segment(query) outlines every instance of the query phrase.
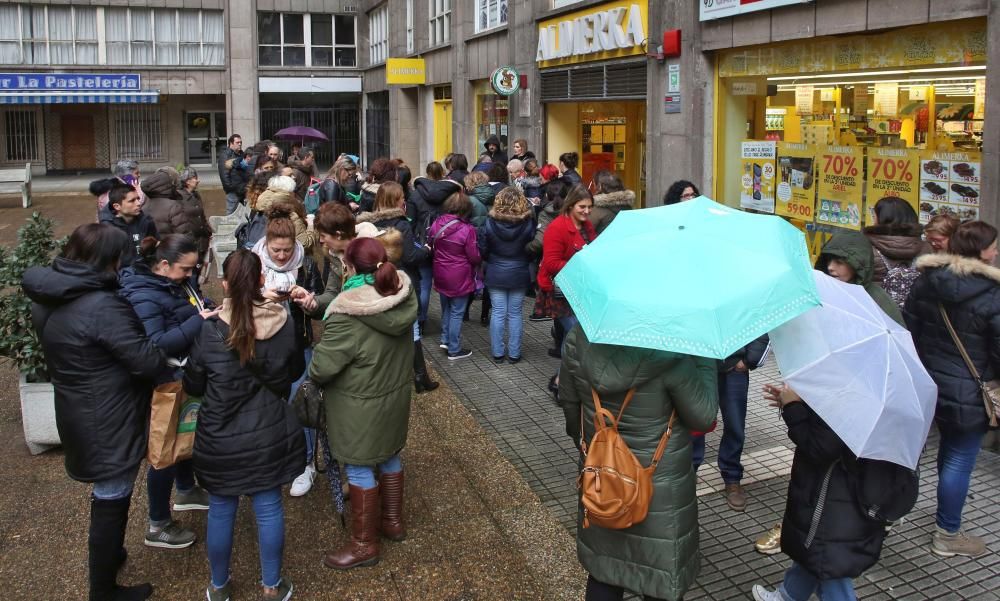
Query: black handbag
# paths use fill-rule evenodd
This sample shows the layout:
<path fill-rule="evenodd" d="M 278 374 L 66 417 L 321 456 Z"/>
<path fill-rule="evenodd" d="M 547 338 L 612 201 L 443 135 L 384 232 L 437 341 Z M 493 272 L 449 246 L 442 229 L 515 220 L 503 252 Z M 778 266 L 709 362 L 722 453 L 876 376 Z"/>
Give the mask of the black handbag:
<path fill-rule="evenodd" d="M 291 403 L 296 416 L 303 427 L 317 429 L 326 429 L 326 421 L 325 402 L 322 388 L 310 379 L 306 378 L 299 387 Z"/>

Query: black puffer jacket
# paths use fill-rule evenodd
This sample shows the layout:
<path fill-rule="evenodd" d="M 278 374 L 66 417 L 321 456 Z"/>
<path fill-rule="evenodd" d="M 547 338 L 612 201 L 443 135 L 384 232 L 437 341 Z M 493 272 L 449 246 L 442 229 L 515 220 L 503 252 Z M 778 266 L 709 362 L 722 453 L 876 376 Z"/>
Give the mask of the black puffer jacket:
<path fill-rule="evenodd" d="M 409 198 L 415 207 L 415 219 L 412 225 L 416 240 L 422 245 L 428 241 L 426 235 L 429 228 L 440 215 L 444 214 L 443 203 L 448 197 L 455 193 L 463 190 L 463 185 L 449 179 L 435 180 L 418 176 L 413 183 L 414 189 Z"/>
<path fill-rule="evenodd" d="M 947 311 L 951 322 L 981 376 L 987 381 L 1000 376 L 1000 270 L 975 259 L 946 254 L 920 256 L 915 263 L 922 274 L 914 283 L 907 300 L 904 316 L 922 362 L 939 388 L 935 419 L 938 426 L 956 432 L 984 432 L 987 427 L 987 416 L 979 387 L 964 362 L 945 325 L 937 304 L 942 303 Z"/>
<path fill-rule="evenodd" d="M 203 487 L 213 494 L 231 496 L 246 495 L 276 487 L 292 481 L 305 468 L 305 443 L 302 429 L 286 402 L 293 380 L 304 371 L 303 355 L 296 350 L 293 324 L 282 305 L 269 303 L 255 309 L 254 318 L 258 335 L 255 348 L 255 358 L 246 366 L 241 366 L 236 352 L 228 349 L 224 341 L 230 329 L 223 319 L 228 318 L 228 309 L 225 302 L 220 317 L 205 322 L 192 350 L 185 371 L 183 386 L 188 393 L 202 397 L 193 457 L 195 471 Z"/>
<path fill-rule="evenodd" d="M 240 164 L 244 157 L 244 153 L 235 151 L 228 147 L 220 153 L 218 161 L 218 168 L 220 179 L 225 193 L 234 193 L 241 197 L 245 196 L 248 182 L 250 178 L 250 174 L 242 168 Z"/>
<path fill-rule="evenodd" d="M 478 229 L 477 238 L 480 253 L 485 263 L 484 283 L 488 288 L 524 290 L 531 285 L 529 270 L 530 254 L 524 248 L 535 236 L 535 223 L 533 217 L 533 209 L 525 202 L 525 212 L 521 214 L 513 213 L 509 211 L 498 211 L 495 205 L 491 210 L 485 224 Z"/>
<path fill-rule="evenodd" d="M 397 230 L 400 234 L 402 241 L 400 252 L 399 265 L 407 274 L 416 288 L 419 284 L 420 276 L 419 269 L 420 265 L 428 261 L 431 255 L 427 248 L 417 244 L 412 224 L 406 216 L 404 211 L 399 209 L 392 209 L 359 214 L 356 222 L 370 222 L 380 230 L 385 230 L 391 228 Z M 390 260 L 394 259 L 390 255 Z"/>
<path fill-rule="evenodd" d="M 165 358 L 146 336 L 142 325 L 129 303 L 117 295 L 117 276 L 113 273 L 98 273 L 91 266 L 57 257 L 51 267 L 34 267 L 25 272 L 23 288 L 32 301 L 32 319 L 40 339 L 55 392 L 56 423 L 65 452 L 65 467 L 70 478 L 85 482 L 93 482 L 121 476 L 136 468 L 146 455 L 146 438 L 153 379 L 166 367 Z"/>
<path fill-rule="evenodd" d="M 805 402 L 796 402 L 786 406 L 781 414 L 788 428 L 789 438 L 796 444 L 781 535 L 781 547 L 783 552 L 820 580 L 859 576 L 878 561 L 885 536 L 884 525 L 866 518 L 853 494 L 846 464 L 856 461 L 844 443 Z M 825 497 L 821 493 L 828 473 L 829 481 Z M 815 520 L 815 534 L 809 537 Z"/>
<path fill-rule="evenodd" d="M 109 207 L 105 206 L 98 213 L 100 223 L 110 225 L 122 231 L 129 237 L 130 245 L 126 253 L 122 255 L 119 267 L 124 268 L 132 265 L 137 259 L 140 253 L 142 240 L 146 237 L 160 238 L 153 219 L 143 211 L 135 219 L 127 223 L 116 213 L 112 213 Z"/>

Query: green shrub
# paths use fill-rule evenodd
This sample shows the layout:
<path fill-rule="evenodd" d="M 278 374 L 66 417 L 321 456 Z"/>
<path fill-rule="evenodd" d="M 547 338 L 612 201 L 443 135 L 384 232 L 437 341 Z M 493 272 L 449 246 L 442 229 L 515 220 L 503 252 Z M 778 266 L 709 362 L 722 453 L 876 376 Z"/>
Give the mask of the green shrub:
<path fill-rule="evenodd" d="M 54 239 L 52 220 L 41 216 L 39 212 L 35 212 L 18 231 L 18 243 L 14 248 L 0 247 L 0 356 L 12 361 L 28 380 L 35 382 L 48 380 L 45 359 L 31 317 L 31 302 L 22 289 L 22 279 L 25 271 L 31 267 L 49 265 L 53 257 L 63 246 L 65 239 L 58 240 Z"/>

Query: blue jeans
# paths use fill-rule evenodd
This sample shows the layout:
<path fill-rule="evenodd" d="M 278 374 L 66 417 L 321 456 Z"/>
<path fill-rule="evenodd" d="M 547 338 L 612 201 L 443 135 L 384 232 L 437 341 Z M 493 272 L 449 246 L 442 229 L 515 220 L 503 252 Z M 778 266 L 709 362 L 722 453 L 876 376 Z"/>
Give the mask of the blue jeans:
<path fill-rule="evenodd" d="M 418 298 L 418 320 L 421 324 L 426 321 L 432 288 L 433 280 L 433 270 L 432 263 L 428 261 L 419 266 L 420 278 L 420 282 Z"/>
<path fill-rule="evenodd" d="M 718 376 L 718 389 L 720 408 L 723 424 L 723 432 L 718 455 L 718 465 L 725 484 L 738 484 L 743 479 L 743 468 L 741 460 L 745 439 L 745 430 L 749 385 L 749 372 L 738 372 L 734 370 Z"/>
<path fill-rule="evenodd" d="M 379 472 L 389 474 L 394 473 L 398 473 L 402 471 L 401 457 L 397 454 L 374 467 L 370 466 L 346 464 L 345 468 L 349 484 L 365 489 L 370 489 L 376 487 L 375 470 L 377 468 Z"/>
<path fill-rule="evenodd" d="M 149 503 L 149 522 L 155 526 L 165 526 L 171 519 L 170 498 L 175 479 L 178 492 L 189 492 L 194 488 L 195 484 L 192 461 L 189 459 L 159 470 L 150 466 L 147 475 L 147 491 Z"/>
<path fill-rule="evenodd" d="M 455 354 L 461 352 L 461 337 L 462 319 L 469 300 L 468 296 L 450 298 L 441 293 L 441 320 L 442 328 L 440 340 L 442 344 L 447 345 L 448 354 Z"/>
<path fill-rule="evenodd" d="M 786 571 L 783 582 L 778 589 L 784 601 L 807 601 L 815 591 L 820 601 L 857 601 L 851 578 L 844 578 L 825 580 L 819 580 L 800 565 L 793 562 L 792 566 Z"/>
<path fill-rule="evenodd" d="M 275 587 L 280 582 L 285 531 L 284 526 L 284 517 L 280 486 L 250 495 L 257 524 L 262 583 L 267 587 Z M 208 514 L 206 541 L 207 552 L 210 564 L 212 586 L 219 589 L 228 582 L 232 549 L 234 524 L 240 498 L 236 496 L 227 496 L 210 494 L 210 506 Z"/>
<path fill-rule="evenodd" d="M 303 373 L 297 380 L 293 382 L 289 399 L 289 404 L 294 398 L 298 389 L 308 376 L 309 368 L 313 354 L 313 348 L 308 345 L 304 351 L 305 369 Z M 314 460 L 315 440 L 316 433 L 314 429 L 307 428 L 303 428 L 306 444 L 306 454 L 307 464 L 311 464 Z"/>
<path fill-rule="evenodd" d="M 132 495 L 135 480 L 138 473 L 139 465 L 137 464 L 133 469 L 122 475 L 117 477 L 105 480 L 97 481 L 93 483 L 93 497 L 100 500 L 116 500 L 128 497 Z"/>
<path fill-rule="evenodd" d="M 226 192 L 226 211 L 227 215 L 234 212 L 241 199 L 238 193 L 232 192 Z"/>
<path fill-rule="evenodd" d="M 508 332 L 507 356 L 518 359 L 521 355 L 521 343 L 523 327 L 523 321 L 522 309 L 525 293 L 525 289 L 507 289 L 490 287 L 489 294 L 492 304 L 491 318 L 489 326 L 492 356 L 497 357 L 504 357 L 504 331 L 506 325 Z"/>
<path fill-rule="evenodd" d="M 936 522 L 939 527 L 950 533 L 958 532 L 961 526 L 961 515 L 968 492 L 971 477 L 981 445 L 985 433 L 953 433 L 941 429 L 937 464 L 939 476 L 937 491 L 937 503 Z"/>

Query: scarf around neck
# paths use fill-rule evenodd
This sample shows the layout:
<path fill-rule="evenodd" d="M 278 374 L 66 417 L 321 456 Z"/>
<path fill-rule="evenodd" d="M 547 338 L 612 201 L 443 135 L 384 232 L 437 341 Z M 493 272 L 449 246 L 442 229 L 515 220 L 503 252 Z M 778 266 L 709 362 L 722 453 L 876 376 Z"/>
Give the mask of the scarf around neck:
<path fill-rule="evenodd" d="M 254 246 L 252 250 L 261 259 L 265 280 L 264 286 L 266 289 L 288 291 L 296 284 L 298 270 L 302 265 L 304 258 L 304 248 L 296 240 L 292 257 L 283 265 L 278 265 L 271 259 L 267 250 L 266 237 L 260 239 Z"/>

